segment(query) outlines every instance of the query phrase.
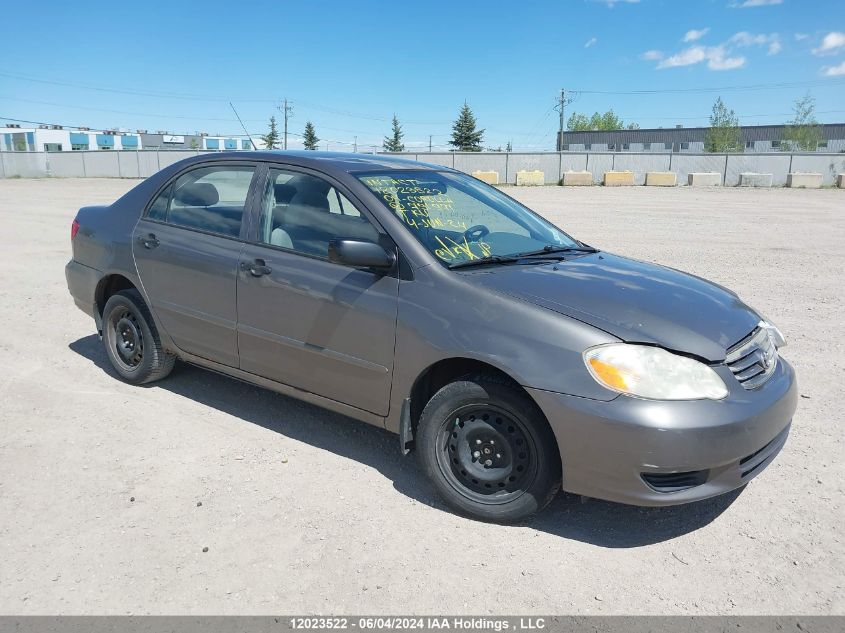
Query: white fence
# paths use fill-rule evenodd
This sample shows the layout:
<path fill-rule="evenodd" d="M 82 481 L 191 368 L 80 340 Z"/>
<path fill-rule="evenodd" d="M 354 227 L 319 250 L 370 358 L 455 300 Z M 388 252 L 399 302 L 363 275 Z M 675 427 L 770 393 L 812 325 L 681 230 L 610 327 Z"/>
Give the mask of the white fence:
<path fill-rule="evenodd" d="M 725 186 L 737 186 L 742 172 L 772 174 L 774 186 L 785 186 L 788 172 L 822 173 L 824 185 L 834 186 L 837 174 L 845 172 L 845 154 L 810 153 L 806 154 L 777 153 L 733 154 L 647 153 L 578 153 L 574 152 L 522 153 L 487 152 L 475 153 L 447 152 L 443 153 L 407 153 L 394 155 L 424 162 L 447 166 L 468 173 L 479 170 L 499 172 L 500 182 L 514 184 L 517 172 L 523 170 L 541 170 L 547 184 L 557 184 L 565 171 L 590 171 L 595 182 L 600 183 L 605 171 L 632 171 L 637 184 L 643 184 L 648 171 L 671 171 L 677 173 L 679 184 L 686 184 L 689 172 L 715 172 L 721 174 Z M 179 151 L 140 150 L 132 151 L 15 152 L 0 152 L 0 178 L 23 177 L 87 177 L 144 178 L 183 158 L 212 152 L 199 150 Z"/>

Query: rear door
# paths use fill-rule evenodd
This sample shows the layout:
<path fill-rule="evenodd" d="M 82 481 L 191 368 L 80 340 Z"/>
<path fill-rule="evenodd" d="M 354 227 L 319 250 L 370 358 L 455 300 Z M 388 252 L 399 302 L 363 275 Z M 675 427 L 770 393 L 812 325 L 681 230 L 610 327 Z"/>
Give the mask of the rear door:
<path fill-rule="evenodd" d="M 244 211 L 250 197 L 256 170 L 255 164 L 238 162 L 196 167 L 174 178 L 153 202 L 136 226 L 133 237 L 133 253 L 141 282 L 159 322 L 178 347 L 186 352 L 233 367 L 238 367 L 236 286 L 239 255 L 243 246 L 242 236 L 247 215 Z"/>
<path fill-rule="evenodd" d="M 238 307 L 238 339 L 241 369 L 380 415 L 387 414 L 392 374 L 398 297 L 398 279 L 395 274 L 352 268 L 328 261 L 327 242 L 336 237 L 370 240 L 395 251 L 395 245 L 338 184 L 312 171 L 270 167 L 262 195 L 256 195 L 256 225 L 241 253 L 237 295 Z"/>

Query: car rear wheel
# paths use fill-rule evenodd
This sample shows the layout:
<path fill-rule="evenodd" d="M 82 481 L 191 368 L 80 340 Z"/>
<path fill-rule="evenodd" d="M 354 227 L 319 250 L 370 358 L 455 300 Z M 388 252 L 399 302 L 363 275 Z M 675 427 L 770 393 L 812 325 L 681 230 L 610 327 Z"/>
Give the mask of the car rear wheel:
<path fill-rule="evenodd" d="M 510 523 L 524 520 L 546 507 L 560 487 L 561 475 L 560 457 L 554 436 L 537 405 L 519 387 L 489 376 L 466 377 L 446 385 L 435 394 L 423 410 L 417 430 L 417 446 L 422 466 L 445 502 L 456 511 L 470 517 L 490 522 Z"/>
<path fill-rule="evenodd" d="M 106 303 L 103 313 L 103 340 L 107 355 L 112 365 L 123 380 L 135 384 L 149 383 L 166 377 L 172 370 L 176 360 L 175 356 L 166 352 L 163 348 L 152 317 L 138 290 L 123 290 L 111 296 Z"/>

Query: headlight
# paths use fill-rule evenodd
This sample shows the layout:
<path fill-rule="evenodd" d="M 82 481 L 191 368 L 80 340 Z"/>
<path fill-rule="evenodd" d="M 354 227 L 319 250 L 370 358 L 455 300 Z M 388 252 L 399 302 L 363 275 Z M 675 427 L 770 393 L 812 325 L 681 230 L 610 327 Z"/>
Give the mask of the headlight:
<path fill-rule="evenodd" d="M 786 341 L 782 333 L 777 326 L 776 326 L 765 318 L 759 322 L 758 326 L 764 329 L 768 332 L 770 338 L 776 347 L 779 348 L 786 346 Z"/>
<path fill-rule="evenodd" d="M 701 362 L 674 354 L 661 348 L 642 345 L 620 343 L 599 346 L 588 349 L 583 354 L 586 365 L 594 379 L 607 388 L 618 392 L 649 399 L 668 400 L 722 399 L 729 394 L 724 383 L 714 370 Z"/>

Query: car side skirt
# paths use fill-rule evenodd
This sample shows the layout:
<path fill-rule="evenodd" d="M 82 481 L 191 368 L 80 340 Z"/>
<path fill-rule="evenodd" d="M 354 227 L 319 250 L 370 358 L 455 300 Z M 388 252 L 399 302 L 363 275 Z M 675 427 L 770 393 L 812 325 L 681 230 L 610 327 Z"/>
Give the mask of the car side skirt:
<path fill-rule="evenodd" d="M 197 356 L 188 353 L 180 350 L 178 355 L 181 360 L 205 369 L 285 395 L 379 427 L 384 428 L 385 421 L 383 417 L 334 400 L 275 381 L 248 372 Z"/>

